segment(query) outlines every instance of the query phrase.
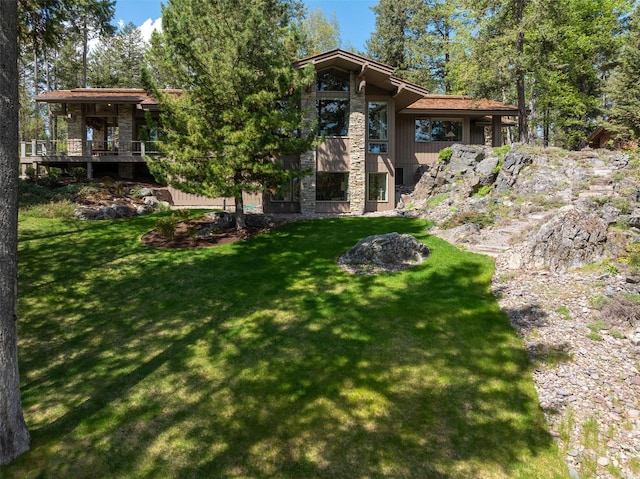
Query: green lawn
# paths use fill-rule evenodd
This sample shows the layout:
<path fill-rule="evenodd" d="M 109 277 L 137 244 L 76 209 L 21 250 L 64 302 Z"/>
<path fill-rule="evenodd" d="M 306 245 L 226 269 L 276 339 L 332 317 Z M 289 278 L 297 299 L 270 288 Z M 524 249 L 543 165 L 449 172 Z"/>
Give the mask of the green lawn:
<path fill-rule="evenodd" d="M 185 251 L 155 250 L 140 244 L 139 237 L 154 226 L 155 216 L 104 222 L 78 222 L 22 216 L 20 223 L 19 327 L 23 402 L 32 437 L 32 450 L 0 472 L 2 478 L 448 478 L 564 478 L 569 477 L 539 410 L 526 353 L 489 290 L 493 264 L 486 257 L 465 253 L 426 233 L 424 221 L 395 218 L 354 218 L 311 221 L 293 224 L 243 242 L 219 248 Z M 411 233 L 430 246 L 433 255 L 421 266 L 403 273 L 374 276 L 351 276 L 337 267 L 336 257 L 365 236 L 393 231 Z"/>

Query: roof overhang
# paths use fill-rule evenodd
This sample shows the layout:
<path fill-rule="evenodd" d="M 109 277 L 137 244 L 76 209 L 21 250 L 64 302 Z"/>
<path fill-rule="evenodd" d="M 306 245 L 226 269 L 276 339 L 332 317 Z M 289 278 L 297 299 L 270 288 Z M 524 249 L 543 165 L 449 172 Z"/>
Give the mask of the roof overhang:
<path fill-rule="evenodd" d="M 471 116 L 475 117 L 496 116 L 518 116 L 518 107 L 487 99 L 476 99 L 472 97 L 464 95 L 425 95 L 424 97 L 400 111 L 401 114 L 413 114 L 429 116 Z"/>
<path fill-rule="evenodd" d="M 333 67 L 353 71 L 358 71 L 361 79 L 365 80 L 366 84 L 370 84 L 387 92 L 394 98 L 396 111 L 403 109 L 427 95 L 429 91 L 422 87 L 403 80 L 393 75 L 395 68 L 360 55 L 340 49 L 336 49 L 297 61 L 293 65 L 298 68 L 303 68 L 310 64 L 318 71 Z"/>
<path fill-rule="evenodd" d="M 158 102 L 155 98 L 142 89 L 90 88 L 76 88 L 78 89 L 60 90 L 44 93 L 36 96 L 34 101 L 46 103 L 97 103 L 138 104 L 150 107 L 157 106 Z M 163 92 L 174 94 L 180 94 L 182 90 L 163 90 Z"/>

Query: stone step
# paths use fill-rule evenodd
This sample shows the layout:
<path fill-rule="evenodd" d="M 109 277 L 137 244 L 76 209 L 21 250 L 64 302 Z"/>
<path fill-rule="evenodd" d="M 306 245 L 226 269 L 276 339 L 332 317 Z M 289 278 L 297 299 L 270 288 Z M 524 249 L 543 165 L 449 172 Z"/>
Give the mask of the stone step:
<path fill-rule="evenodd" d="M 510 249 L 510 247 L 501 245 L 489 244 L 474 244 L 469 247 L 470 250 L 474 252 L 479 253 L 495 256 L 499 255 Z"/>
<path fill-rule="evenodd" d="M 593 168 L 593 174 L 594 176 L 603 177 L 610 177 L 615 169 L 609 168 Z"/>

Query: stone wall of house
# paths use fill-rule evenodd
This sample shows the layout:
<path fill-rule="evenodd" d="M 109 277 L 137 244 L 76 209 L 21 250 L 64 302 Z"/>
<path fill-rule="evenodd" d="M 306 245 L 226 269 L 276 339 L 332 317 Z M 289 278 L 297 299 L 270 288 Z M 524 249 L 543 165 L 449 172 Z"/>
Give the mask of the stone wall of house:
<path fill-rule="evenodd" d="M 118 147 L 120 154 L 130 153 L 132 149 L 133 131 L 134 120 L 133 113 L 133 105 L 118 105 L 118 116 L 117 120 L 118 124 L 118 129 L 119 143 Z"/>
<path fill-rule="evenodd" d="M 72 104 L 68 104 L 67 111 L 69 115 L 67 120 L 68 134 L 68 156 L 83 156 L 83 145 L 86 141 L 86 124 L 82 112 L 82 105 L 70 103 Z"/>
<path fill-rule="evenodd" d="M 358 93 L 358 77 L 357 72 L 352 72 L 351 79 L 350 92 L 349 143 L 350 173 L 349 178 L 350 208 L 351 214 L 360 215 L 364 214 L 365 208 L 365 184 L 366 176 L 365 172 L 366 142 L 366 111 L 365 90 L 364 86 Z"/>
<path fill-rule="evenodd" d="M 316 204 L 316 149 L 315 148 L 302 154 L 300 158 L 300 168 L 309 172 L 309 176 L 304 176 L 301 180 L 300 201 L 301 213 L 314 213 Z M 302 102 L 302 106 L 304 113 L 304 124 L 315 125 L 317 121 L 316 96 L 315 81 L 309 89 L 311 91 L 303 93 Z"/>

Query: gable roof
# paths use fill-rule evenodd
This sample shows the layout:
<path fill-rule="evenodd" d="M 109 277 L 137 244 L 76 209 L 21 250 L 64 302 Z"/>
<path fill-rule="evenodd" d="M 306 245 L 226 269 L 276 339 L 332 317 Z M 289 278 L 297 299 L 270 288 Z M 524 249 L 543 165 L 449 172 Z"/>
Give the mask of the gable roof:
<path fill-rule="evenodd" d="M 129 103 L 153 106 L 158 105 L 158 101 L 152 96 L 142 89 L 108 88 L 77 88 L 68 90 L 60 90 L 44 93 L 36 96 L 35 100 L 39 102 L 54 103 L 84 103 L 88 102 L 97 103 Z M 162 91 L 168 93 L 180 94 L 182 90 L 173 89 L 169 90 Z"/>
<path fill-rule="evenodd" d="M 294 63 L 297 68 L 303 68 L 309 64 L 313 64 L 317 71 L 332 67 L 341 68 L 347 70 L 359 70 L 361 79 L 392 94 L 394 98 L 397 110 L 403 109 L 428 94 L 428 90 L 422 87 L 403 80 L 392 75 L 396 68 L 357 54 L 340 49 L 336 49 L 305 58 Z"/>
<path fill-rule="evenodd" d="M 425 95 L 424 97 L 403 109 L 400 113 L 423 114 L 459 114 L 463 112 L 481 115 L 493 115 L 518 116 L 518 107 L 500 102 L 487 99 L 474 99 L 473 97 L 464 95 Z"/>

